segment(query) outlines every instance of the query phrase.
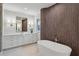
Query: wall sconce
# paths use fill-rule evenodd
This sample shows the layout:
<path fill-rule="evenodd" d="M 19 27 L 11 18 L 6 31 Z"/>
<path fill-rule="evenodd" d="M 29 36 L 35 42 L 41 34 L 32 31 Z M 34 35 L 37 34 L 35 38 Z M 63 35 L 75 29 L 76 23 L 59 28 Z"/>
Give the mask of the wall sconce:
<path fill-rule="evenodd" d="M 7 24 L 10 26 L 12 26 L 16 25 L 16 21 L 14 20 L 7 20 Z"/>

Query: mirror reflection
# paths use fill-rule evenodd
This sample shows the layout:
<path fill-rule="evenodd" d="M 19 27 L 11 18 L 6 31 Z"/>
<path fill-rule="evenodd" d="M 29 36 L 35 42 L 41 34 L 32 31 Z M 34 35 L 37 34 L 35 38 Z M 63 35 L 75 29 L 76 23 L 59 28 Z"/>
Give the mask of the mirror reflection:
<path fill-rule="evenodd" d="M 17 15 L 16 20 L 16 31 L 19 32 L 26 32 L 27 30 L 27 18 L 23 17 L 18 17 Z"/>

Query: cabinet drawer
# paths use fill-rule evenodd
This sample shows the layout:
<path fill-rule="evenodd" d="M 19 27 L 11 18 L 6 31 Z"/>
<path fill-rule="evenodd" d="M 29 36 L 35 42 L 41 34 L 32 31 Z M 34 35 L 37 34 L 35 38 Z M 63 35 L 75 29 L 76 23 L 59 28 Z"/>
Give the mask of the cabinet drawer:
<path fill-rule="evenodd" d="M 36 34 L 26 34 L 24 35 L 8 35 L 3 37 L 2 42 L 2 49 L 5 49 L 14 47 L 26 44 L 28 44 L 32 43 L 37 42 L 38 39 Z"/>
<path fill-rule="evenodd" d="M 23 38 L 22 36 L 17 36 L 19 35 L 15 36 L 11 35 L 13 36 L 7 36 L 3 37 L 2 44 L 2 49 L 10 48 L 13 47 L 21 45 L 21 42 Z"/>

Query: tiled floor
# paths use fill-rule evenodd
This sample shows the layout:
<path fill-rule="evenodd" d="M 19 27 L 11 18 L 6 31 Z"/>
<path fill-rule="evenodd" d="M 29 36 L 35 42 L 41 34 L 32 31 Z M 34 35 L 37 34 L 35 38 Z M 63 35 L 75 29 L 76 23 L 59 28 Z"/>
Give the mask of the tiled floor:
<path fill-rule="evenodd" d="M 0 55 L 1 56 L 40 56 L 41 55 L 42 56 L 47 55 L 51 55 L 50 51 L 51 52 L 52 51 L 40 45 L 36 44 L 30 44 L 32 45 L 28 45 L 24 46 L 11 49 L 7 49 L 7 50 L 1 52 Z"/>

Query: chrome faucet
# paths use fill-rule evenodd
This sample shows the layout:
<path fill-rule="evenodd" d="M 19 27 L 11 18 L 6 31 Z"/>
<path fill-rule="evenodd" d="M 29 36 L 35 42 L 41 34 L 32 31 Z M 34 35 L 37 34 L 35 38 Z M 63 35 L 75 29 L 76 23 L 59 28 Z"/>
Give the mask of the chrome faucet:
<path fill-rule="evenodd" d="M 54 40 L 56 43 L 58 40 L 57 34 L 56 33 Z"/>
<path fill-rule="evenodd" d="M 58 40 L 56 36 L 54 40 L 55 40 L 56 43 Z"/>

